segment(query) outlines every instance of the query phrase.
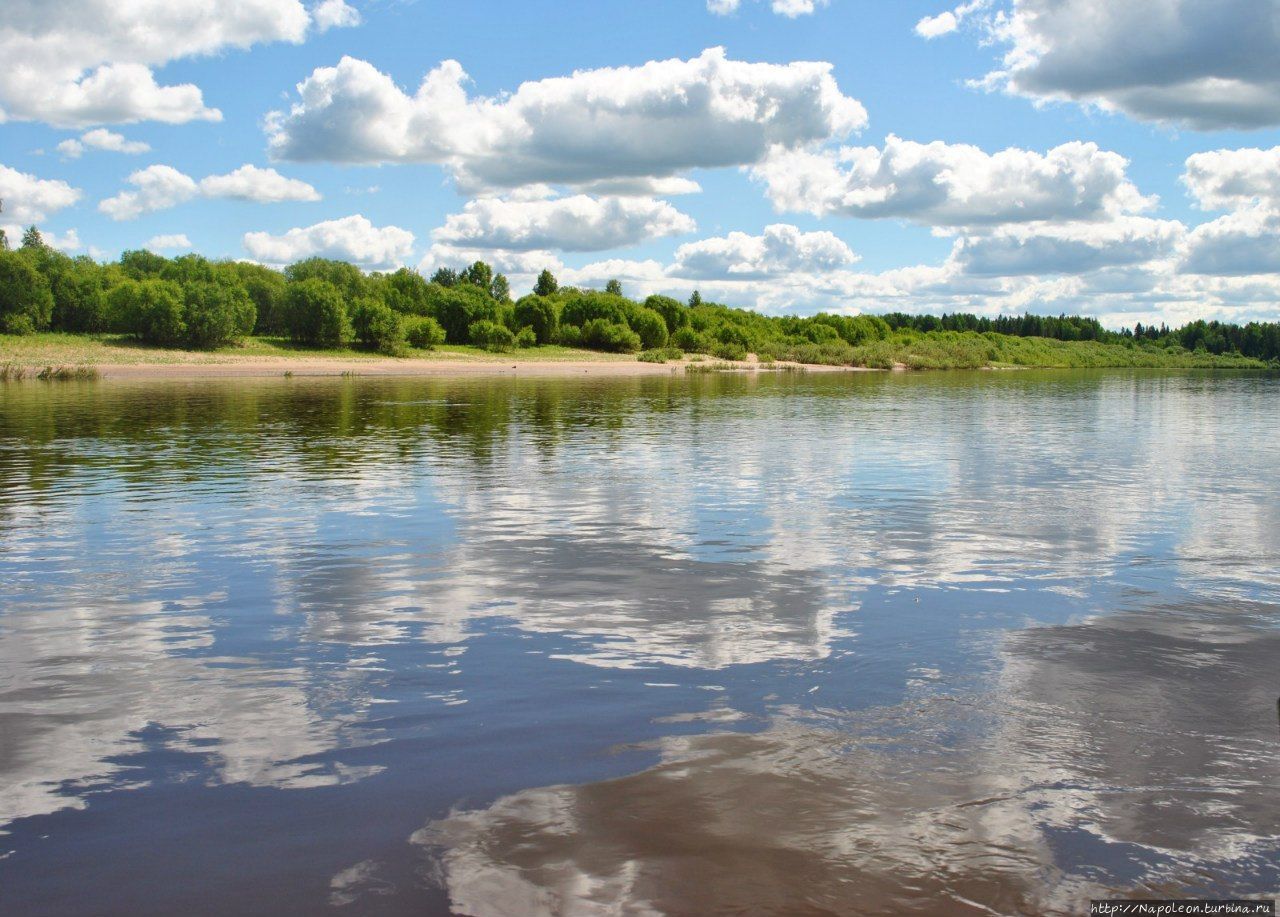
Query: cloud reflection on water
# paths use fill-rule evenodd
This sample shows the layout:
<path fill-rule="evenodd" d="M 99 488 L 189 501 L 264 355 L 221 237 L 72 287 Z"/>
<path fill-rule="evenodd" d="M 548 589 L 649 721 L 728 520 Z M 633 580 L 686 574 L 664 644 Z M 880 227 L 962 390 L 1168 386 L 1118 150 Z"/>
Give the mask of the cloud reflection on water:
<path fill-rule="evenodd" d="M 1271 673 L 1280 648 L 1275 606 L 1155 608 L 1072 625 L 1026 629 L 1007 636 L 999 685 L 990 695 L 919 695 L 900 705 L 853 713 L 830 710 L 780 710 L 757 732 L 674 737 L 660 741 L 661 763 L 631 776 L 596 783 L 525 790 L 433 823 L 411 838 L 430 853 L 456 910 L 480 917 L 508 914 L 884 913 L 1079 913 L 1089 898 L 1121 894 L 1157 897 L 1200 896 L 1218 889 L 1268 898 L 1280 890 L 1280 769 Z"/>

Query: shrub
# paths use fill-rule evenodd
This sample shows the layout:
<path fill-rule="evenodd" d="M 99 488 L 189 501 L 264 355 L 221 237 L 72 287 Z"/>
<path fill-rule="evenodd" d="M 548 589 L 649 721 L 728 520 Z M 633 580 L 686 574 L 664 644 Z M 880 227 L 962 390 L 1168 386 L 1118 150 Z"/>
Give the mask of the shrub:
<path fill-rule="evenodd" d="M 29 334 L 49 327 L 53 309 L 53 298 L 48 282 L 22 252 L 0 251 L 0 332 L 12 334 Z"/>
<path fill-rule="evenodd" d="M 742 344 L 735 342 L 721 342 L 714 344 L 711 350 L 711 354 L 719 359 L 739 361 L 745 359 L 747 354 L 746 348 Z"/>
<path fill-rule="evenodd" d="M 436 320 L 428 316 L 408 316 L 403 320 L 406 337 L 411 346 L 422 349 L 432 349 L 444 343 L 446 338 L 444 330 Z"/>
<path fill-rule="evenodd" d="M 815 322 L 810 324 L 806 330 L 806 336 L 814 343 L 820 344 L 841 339 L 839 333 L 836 328 L 828 324 Z"/>
<path fill-rule="evenodd" d="M 530 348 L 538 345 L 538 340 L 534 330 L 530 327 L 524 327 L 515 335 L 515 343 L 517 347 L 524 348 Z"/>
<path fill-rule="evenodd" d="M 564 346 L 571 347 L 578 347 L 582 346 L 582 330 L 579 326 L 573 325 L 561 325 L 557 332 L 556 338 L 557 342 Z"/>
<path fill-rule="evenodd" d="M 105 271 L 89 257 L 71 259 L 56 252 L 49 252 L 50 257 L 40 259 L 43 263 L 39 268 L 49 282 L 54 304 L 51 319 L 51 327 L 55 330 L 71 332 L 92 332 L 104 330 L 107 320 L 103 283 Z"/>
<path fill-rule="evenodd" d="M 108 292 L 107 307 L 111 326 L 117 330 L 147 342 L 165 346 L 176 346 L 182 343 L 187 332 L 182 288 L 174 282 L 155 279 L 136 280 L 126 279 Z"/>
<path fill-rule="evenodd" d="M 186 330 L 180 335 L 179 343 L 198 349 L 211 349 L 227 345 L 252 331 L 256 320 L 256 308 L 245 289 L 237 285 L 205 281 L 187 283 L 183 289 L 183 318 Z"/>
<path fill-rule="evenodd" d="M 785 359 L 804 364 L 827 365 L 854 365 L 856 356 L 854 348 L 842 340 L 837 340 L 819 344 L 814 343 L 802 344 L 786 349 L 781 356 Z M 893 364 L 891 359 L 885 368 Z"/>
<path fill-rule="evenodd" d="M 363 298 L 355 303 L 351 311 L 351 323 L 356 339 L 366 346 L 386 355 L 395 356 L 403 354 L 406 346 L 406 335 L 400 315 L 379 299 Z"/>
<path fill-rule="evenodd" d="M 448 288 L 436 286 L 432 289 L 433 309 L 435 316 L 446 333 L 446 339 L 451 343 L 470 343 L 469 330 L 472 325 L 482 321 L 497 323 L 500 317 L 499 305 L 485 291 L 468 283 L 460 283 L 454 287 Z"/>
<path fill-rule="evenodd" d="M 408 268 L 402 268 L 380 278 L 379 292 L 384 302 L 396 312 L 407 315 L 428 316 L 432 313 L 430 288 L 427 282 L 420 274 Z"/>
<path fill-rule="evenodd" d="M 664 348 L 651 349 L 640 352 L 637 358 L 641 362 L 664 363 L 671 361 L 677 361 L 683 359 L 684 354 L 679 348 L 673 347 L 662 347 Z"/>
<path fill-rule="evenodd" d="M 474 344 L 492 352 L 510 351 L 515 345 L 515 337 L 511 331 L 504 326 L 488 320 L 483 320 L 473 323 L 468 330 L 469 340 Z"/>
<path fill-rule="evenodd" d="M 284 315 L 287 286 L 284 276 L 280 273 L 260 265 L 243 262 L 234 262 L 226 266 L 227 270 L 236 277 L 256 307 L 256 319 L 254 331 L 261 334 L 279 334 L 284 332 Z"/>
<path fill-rule="evenodd" d="M 685 305 L 674 298 L 655 294 L 648 297 L 644 302 L 644 306 L 655 311 L 661 315 L 667 327 L 669 333 L 674 333 L 689 324 L 688 310 Z"/>
<path fill-rule="evenodd" d="M 291 284 L 314 279 L 326 281 L 336 287 L 349 303 L 369 293 L 369 281 L 360 269 L 349 263 L 340 261 L 316 257 L 295 263 L 286 268 L 284 272 L 285 277 Z"/>
<path fill-rule="evenodd" d="M 710 340 L 686 324 L 671 334 L 669 338 L 670 344 L 686 352 L 701 353 L 708 353 L 712 346 Z"/>
<path fill-rule="evenodd" d="M 666 322 L 660 314 L 654 310 L 643 307 L 635 307 L 628 317 L 628 325 L 639 335 L 642 345 L 646 349 L 659 348 L 666 344 L 668 339 L 668 334 Z"/>
<path fill-rule="evenodd" d="M 531 327 L 539 344 L 552 343 L 556 338 L 559 321 L 556 305 L 553 301 L 545 297 L 534 295 L 529 295 L 522 298 L 515 303 L 513 314 L 513 320 L 518 327 Z"/>
<path fill-rule="evenodd" d="M 641 350 L 641 340 L 638 334 L 626 325 L 621 323 L 613 323 L 603 319 L 592 319 L 582 327 L 581 345 L 590 348 L 615 352 L 633 353 Z"/>
<path fill-rule="evenodd" d="M 561 322 L 585 327 L 590 320 L 600 319 L 610 324 L 626 324 L 628 314 L 635 305 L 621 296 L 599 292 L 588 292 L 571 295 L 566 298 L 560 317 Z"/>
<path fill-rule="evenodd" d="M 289 284 L 286 306 L 286 329 L 290 337 L 297 342 L 324 347 L 339 347 L 351 341 L 353 333 L 344 299 L 340 290 L 330 282 L 316 278 L 312 278 Z"/>

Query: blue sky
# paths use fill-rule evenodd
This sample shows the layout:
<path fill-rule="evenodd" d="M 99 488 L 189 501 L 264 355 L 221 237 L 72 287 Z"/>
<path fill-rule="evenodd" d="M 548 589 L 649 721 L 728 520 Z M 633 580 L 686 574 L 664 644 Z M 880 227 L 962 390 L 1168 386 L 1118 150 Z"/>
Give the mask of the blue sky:
<path fill-rule="evenodd" d="M 584 287 L 618 276 L 631 294 L 691 292 L 772 312 L 867 311 L 1088 312 L 1113 325 L 1154 320 L 1280 318 L 1280 4 L 1273 0 L 980 0 L 954 8 L 936 0 L 666 0 L 662 2 L 433 2 L 429 0 L 245 0 L 234 15 L 213 0 L 14 0 L 0 55 L 21 63 L 0 76 L 0 225 L 35 221 L 66 249 L 107 259 L 143 245 L 279 264 L 313 254 L 347 258 L 369 269 L 457 265 L 481 256 L 509 272 L 518 295 L 541 265 Z M 467 77 L 445 67 L 438 90 L 413 98 L 423 78 L 453 60 Z"/>

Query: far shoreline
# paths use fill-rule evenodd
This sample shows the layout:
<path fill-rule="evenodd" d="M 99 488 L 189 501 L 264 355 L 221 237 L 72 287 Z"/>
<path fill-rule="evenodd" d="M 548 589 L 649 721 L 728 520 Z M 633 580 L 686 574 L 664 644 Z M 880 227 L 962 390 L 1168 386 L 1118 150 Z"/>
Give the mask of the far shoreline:
<path fill-rule="evenodd" d="M 639 361 L 545 360 L 478 361 L 399 359 L 346 360 L 342 359 L 287 358 L 278 360 L 217 363 L 133 364 L 89 364 L 103 380 L 301 378 L 365 377 L 474 377 L 483 376 L 528 377 L 587 376 L 601 378 L 687 374 L 687 367 L 703 367 L 718 372 L 761 373 L 780 372 L 835 372 L 858 373 L 886 371 L 859 367 L 720 361 L 716 360 L 651 363 Z"/>

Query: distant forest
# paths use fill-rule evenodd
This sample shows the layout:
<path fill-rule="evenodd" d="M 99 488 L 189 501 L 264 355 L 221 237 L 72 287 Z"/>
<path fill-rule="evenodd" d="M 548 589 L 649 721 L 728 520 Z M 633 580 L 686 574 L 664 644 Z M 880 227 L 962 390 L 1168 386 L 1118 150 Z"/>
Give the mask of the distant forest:
<path fill-rule="evenodd" d="M 441 269 L 428 279 L 410 269 L 368 274 L 345 262 L 312 257 L 279 271 L 255 263 L 209 260 L 194 253 L 170 259 L 146 250 L 125 251 L 117 262 L 103 264 L 86 257 L 70 257 L 48 246 L 33 226 L 13 251 L 0 234 L 0 332 L 19 335 L 45 331 L 120 334 L 159 346 L 205 349 L 227 347 L 250 335 L 279 338 L 318 349 L 357 346 L 394 356 L 445 345 L 471 345 L 497 351 L 551 344 L 627 353 L 660 360 L 691 352 L 734 361 L 754 352 L 760 359 L 865 366 L 970 367 L 1004 364 L 1034 366 L 1257 366 L 1280 363 L 1280 324 L 1196 322 L 1177 328 L 1142 325 L 1111 332 L 1093 318 L 1075 316 L 859 315 L 770 316 L 703 300 L 697 291 L 685 301 L 658 294 L 631 300 L 616 279 L 599 291 L 562 286 L 544 270 L 530 293 L 513 300 L 507 278 L 480 260 L 459 270 Z"/>

